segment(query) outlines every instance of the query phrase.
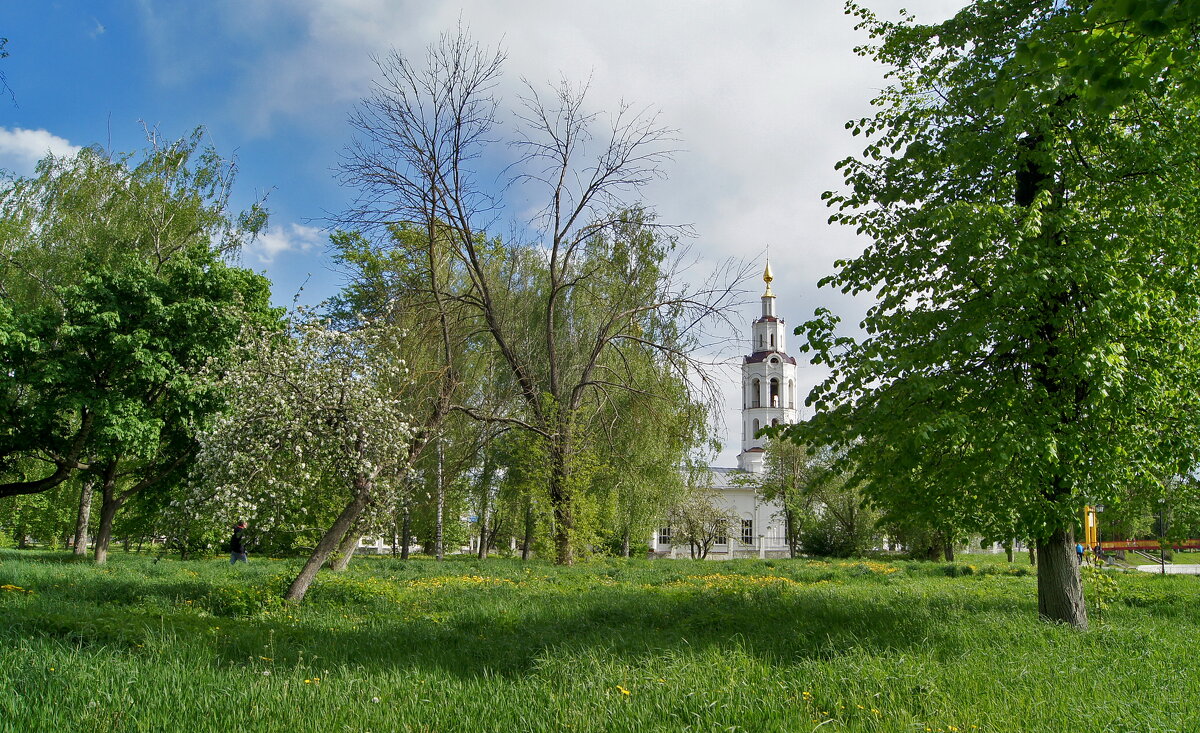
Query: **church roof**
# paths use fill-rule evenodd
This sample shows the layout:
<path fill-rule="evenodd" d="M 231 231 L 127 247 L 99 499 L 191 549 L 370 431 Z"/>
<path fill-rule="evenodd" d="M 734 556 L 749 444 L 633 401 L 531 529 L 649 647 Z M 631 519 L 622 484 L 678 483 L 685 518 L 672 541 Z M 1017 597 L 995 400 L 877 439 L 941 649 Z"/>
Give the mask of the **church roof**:
<path fill-rule="evenodd" d="M 765 361 L 772 355 L 778 355 L 784 361 L 794 365 L 798 364 L 796 359 L 784 353 L 776 351 L 759 351 L 744 357 L 744 363 L 759 363 Z"/>

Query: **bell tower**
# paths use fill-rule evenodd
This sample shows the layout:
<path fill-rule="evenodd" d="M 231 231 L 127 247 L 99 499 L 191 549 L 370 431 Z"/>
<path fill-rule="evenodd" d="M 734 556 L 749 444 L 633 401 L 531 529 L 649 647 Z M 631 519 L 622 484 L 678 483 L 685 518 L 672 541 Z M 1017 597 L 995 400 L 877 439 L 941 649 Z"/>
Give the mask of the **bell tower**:
<path fill-rule="evenodd" d="M 766 290 L 761 297 L 761 316 L 751 324 L 751 353 L 743 358 L 742 373 L 742 451 L 737 458 L 740 470 L 760 474 L 764 469 L 765 438 L 755 437 L 760 428 L 793 423 L 799 418 L 796 406 L 796 359 L 786 354 L 786 332 L 785 321 L 776 315 L 775 298 L 771 288 L 773 277 L 768 259 L 763 275 Z"/>

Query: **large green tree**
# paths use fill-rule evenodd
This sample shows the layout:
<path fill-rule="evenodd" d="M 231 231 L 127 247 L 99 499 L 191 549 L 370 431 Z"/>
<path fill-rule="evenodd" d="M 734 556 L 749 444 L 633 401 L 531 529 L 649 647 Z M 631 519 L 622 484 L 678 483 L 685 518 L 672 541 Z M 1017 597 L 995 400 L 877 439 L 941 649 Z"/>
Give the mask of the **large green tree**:
<path fill-rule="evenodd" d="M 1157 43 L 1112 45 L 1085 3 L 978 0 L 944 23 L 888 22 L 851 3 L 875 45 L 862 51 L 890 67 L 891 84 L 875 101 L 878 113 L 848 125 L 868 140 L 862 155 L 841 162 L 847 188 L 829 195 L 833 221 L 853 227 L 870 241 L 861 255 L 840 263 L 822 285 L 876 296 L 857 337 L 835 335 L 835 318 L 825 310 L 807 325 L 808 347 L 832 375 L 809 395 L 815 418 L 790 432 L 799 440 L 840 444 L 866 492 L 894 517 L 911 516 L 993 536 L 1032 536 L 1039 549 L 1038 598 L 1041 616 L 1086 628 L 1086 614 L 1073 549 L 1073 526 L 1083 503 L 1159 494 L 1161 482 L 1195 467 L 1195 422 L 1200 396 L 1200 280 L 1197 276 L 1200 177 L 1194 29 L 1183 23 L 1175 29 L 1183 46 L 1161 73 L 1143 76 L 1133 67 L 1163 47 Z M 1105 60 L 1106 75 L 1134 78 L 1121 96 L 1097 102 L 1096 82 L 1065 61 L 1091 53 Z"/>
<path fill-rule="evenodd" d="M 166 143 L 152 134 L 150 147 L 139 156 L 113 156 L 89 147 L 73 157 L 46 157 L 34 177 L 7 182 L 0 194 L 0 355 L 6 368 L 0 371 L 0 497 L 52 490 L 80 470 L 92 474 L 103 493 L 96 556 L 102 563 L 116 510 L 140 491 L 174 485 L 195 450 L 194 430 L 220 404 L 207 379 L 225 365 L 244 325 L 273 320 L 266 279 L 230 265 L 226 258 L 265 224 L 265 213 L 257 206 L 237 216 L 227 210 L 234 166 L 205 145 L 202 129 L 186 138 Z M 79 526 L 86 527 L 92 482 L 82 481 Z"/>

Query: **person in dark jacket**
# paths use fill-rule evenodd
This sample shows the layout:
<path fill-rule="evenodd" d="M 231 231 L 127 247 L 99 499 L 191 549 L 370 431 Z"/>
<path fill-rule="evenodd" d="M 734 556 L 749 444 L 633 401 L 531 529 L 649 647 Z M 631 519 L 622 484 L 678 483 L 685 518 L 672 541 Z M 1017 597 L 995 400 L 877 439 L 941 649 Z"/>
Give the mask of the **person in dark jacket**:
<path fill-rule="evenodd" d="M 235 525 L 229 545 L 231 554 L 230 564 L 232 565 L 239 561 L 244 562 L 248 562 L 245 546 L 244 532 L 246 525 L 246 521 L 240 521 Z"/>

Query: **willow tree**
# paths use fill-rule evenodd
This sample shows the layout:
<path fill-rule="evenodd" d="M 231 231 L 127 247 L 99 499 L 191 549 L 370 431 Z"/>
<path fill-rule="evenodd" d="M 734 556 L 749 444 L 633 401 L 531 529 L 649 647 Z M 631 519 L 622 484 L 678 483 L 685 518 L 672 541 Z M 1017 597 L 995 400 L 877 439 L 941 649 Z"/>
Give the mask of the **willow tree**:
<path fill-rule="evenodd" d="M 731 281 L 689 287 L 679 275 L 671 232 L 658 224 L 640 195 L 647 184 L 661 177 L 671 151 L 672 133 L 651 115 L 623 105 L 606 120 L 588 106 L 585 90 L 564 82 L 543 93 L 531 85 L 517 107 L 515 132 L 509 140 L 500 139 L 497 122 L 501 102 L 496 96 L 504 54 L 483 49 L 460 32 L 432 45 L 419 64 L 395 51 L 378 61 L 380 76 L 350 119 L 357 136 L 342 158 L 342 181 L 358 190 L 357 198 L 344 223 L 367 232 L 383 233 L 405 221 L 427 231 L 429 246 L 447 254 L 466 275 L 464 287 L 453 291 L 447 281 L 433 287 L 444 307 L 468 305 L 519 395 L 519 408 L 499 415 L 458 400 L 454 407 L 477 418 L 519 426 L 543 439 L 549 463 L 548 493 L 553 512 L 557 561 L 569 565 L 574 559 L 575 500 L 572 474 L 588 419 L 607 391 L 637 389 L 621 364 L 621 349 L 634 344 L 651 349 L 678 374 L 695 377 L 703 366 L 689 355 L 697 337 L 731 300 Z M 528 203 L 507 217 L 517 233 L 499 245 L 487 232 L 506 216 L 504 191 L 489 171 L 511 164 L 517 173 L 511 184 L 531 201 L 544 203 L 532 220 L 523 220 Z"/>
<path fill-rule="evenodd" d="M 1157 495 L 1164 480 L 1195 467 L 1195 416 L 1200 405 L 1200 278 L 1197 97 L 1191 90 L 1197 75 L 1194 26 L 1182 22 L 1162 30 L 1173 38 L 1136 36 L 1139 26 L 1089 14 L 1088 3 L 978 0 L 944 23 L 885 22 L 853 3 L 849 6 L 876 44 L 861 51 L 890 67 L 891 84 L 875 101 L 878 112 L 847 126 L 868 139 L 862 154 L 840 162 L 847 189 L 828 195 L 833 221 L 853 227 L 870 241 L 860 256 L 842 262 L 821 285 L 876 296 L 857 337 L 836 336 L 833 315 L 823 310 L 805 326 L 814 362 L 829 365 L 832 376 L 809 395 L 815 418 L 790 432 L 797 440 L 839 443 L 869 495 L 894 516 L 912 516 L 1000 536 L 1030 536 L 1039 547 L 1038 606 L 1042 617 L 1086 628 L 1087 620 L 1074 552 L 1073 526 L 1083 504 Z M 1153 75 L 1139 72 L 1166 45 L 1181 49 Z M 1106 62 L 1086 65 L 1062 62 L 1092 56 Z M 1126 32 L 1128 43 L 1112 43 L 1112 34 Z"/>

